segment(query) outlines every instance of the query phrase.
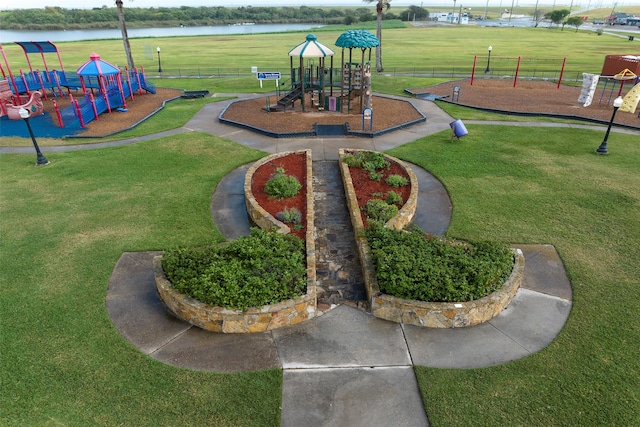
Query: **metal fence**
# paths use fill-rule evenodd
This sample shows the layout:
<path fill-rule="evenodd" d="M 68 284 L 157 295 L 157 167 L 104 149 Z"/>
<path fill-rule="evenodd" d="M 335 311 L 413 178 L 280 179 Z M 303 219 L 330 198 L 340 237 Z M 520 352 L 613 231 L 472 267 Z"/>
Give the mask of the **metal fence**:
<path fill-rule="evenodd" d="M 249 77 L 254 76 L 248 68 L 225 68 L 221 67 L 201 68 L 163 68 L 163 72 L 146 69 L 146 75 L 150 78 L 218 78 Z M 471 67 L 393 67 L 387 68 L 382 72 L 374 74 L 380 76 L 394 76 L 461 79 L 471 77 Z M 518 72 L 518 80 L 542 80 L 557 81 L 560 76 L 560 67 L 521 67 Z M 515 67 L 492 67 L 489 73 L 480 73 L 476 70 L 476 77 L 505 78 L 515 78 Z M 582 72 L 600 73 L 598 71 L 578 70 L 566 68 L 562 77 L 562 81 L 582 81 Z M 281 73 L 283 79 L 290 78 L 290 69 L 271 69 Z M 337 70 L 338 75 L 341 70 Z"/>

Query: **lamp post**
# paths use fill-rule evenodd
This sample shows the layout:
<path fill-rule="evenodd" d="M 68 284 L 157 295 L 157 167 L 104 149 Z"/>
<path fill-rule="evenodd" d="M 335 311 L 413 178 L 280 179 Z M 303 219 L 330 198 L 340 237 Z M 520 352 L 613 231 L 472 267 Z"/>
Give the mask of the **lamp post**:
<path fill-rule="evenodd" d="M 158 61 L 158 73 L 162 73 L 161 60 L 160 54 L 161 50 L 159 46 L 158 46 L 156 50 L 157 51 Z"/>
<path fill-rule="evenodd" d="M 49 164 L 49 162 L 44 156 L 41 152 L 37 143 L 30 124 L 29 122 L 30 112 L 23 107 L 19 109 L 19 113 L 20 117 L 24 120 L 26 124 L 35 149 L 37 154 L 37 159 L 36 166 L 45 165 Z"/>
<path fill-rule="evenodd" d="M 490 72 L 490 59 L 492 48 L 492 47 L 490 44 L 488 47 L 488 54 L 487 65 L 485 70 L 485 74 L 491 73 Z"/>
<path fill-rule="evenodd" d="M 608 154 L 607 142 L 612 125 L 617 111 L 623 102 L 623 97 L 619 96 L 613 101 L 613 112 L 603 141 L 600 145 L 596 151 L 596 153 L 601 155 Z"/>
<path fill-rule="evenodd" d="M 453 6 L 451 18 L 451 23 L 453 24 L 455 21 L 455 10 L 456 0 L 453 0 Z"/>

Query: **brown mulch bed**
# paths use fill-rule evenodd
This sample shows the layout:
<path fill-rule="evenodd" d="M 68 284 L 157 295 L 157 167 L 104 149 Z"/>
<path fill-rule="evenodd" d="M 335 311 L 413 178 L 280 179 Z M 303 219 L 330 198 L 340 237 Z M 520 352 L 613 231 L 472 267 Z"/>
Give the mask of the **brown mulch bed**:
<path fill-rule="evenodd" d="M 349 114 L 340 112 L 318 111 L 314 109 L 309 111 L 308 103 L 305 107 L 308 111 L 302 112 L 299 101 L 295 103 L 295 108 L 284 112 L 268 112 L 264 110 L 267 104 L 266 97 L 234 102 L 224 113 L 223 117 L 228 120 L 244 123 L 258 128 L 277 133 L 314 132 L 314 124 L 331 124 L 340 125 L 349 122 L 349 129 L 357 131 L 362 131 L 362 115 L 360 114 L 359 101 L 353 101 L 352 106 L 356 111 Z M 373 131 L 376 132 L 422 118 L 421 114 L 412 106 L 410 102 L 378 96 L 374 96 L 372 101 L 373 119 Z M 277 97 L 270 97 L 270 105 L 277 105 Z M 369 130 L 368 120 L 365 124 L 365 131 Z"/>
<path fill-rule="evenodd" d="M 558 89 L 556 83 L 540 81 L 518 81 L 514 89 L 512 79 L 497 80 L 493 79 L 475 79 L 472 86 L 470 79 L 444 83 L 434 86 L 418 89 L 413 89 L 414 93 L 429 93 L 442 96 L 448 96 L 447 101 L 452 101 L 453 86 L 460 86 L 459 98 L 455 102 L 461 105 L 492 109 L 510 112 L 535 113 L 541 113 L 572 116 L 609 122 L 613 111 L 612 102 L 618 94 L 617 88 L 609 101 L 610 89 L 605 92 L 601 102 L 602 89 L 598 89 L 590 106 L 584 107 L 577 101 L 582 88 L 562 85 Z M 640 128 L 640 118 L 635 114 L 620 112 L 615 116 L 615 123 L 619 123 Z M 632 82 L 627 82 L 623 87 L 622 97 L 633 87 Z"/>
<path fill-rule="evenodd" d="M 113 111 L 110 113 L 104 113 L 99 116 L 98 120 L 94 120 L 88 123 L 84 131 L 78 135 L 88 137 L 101 137 L 112 133 L 118 131 L 129 128 L 161 108 L 164 101 L 174 98 L 181 95 L 183 91 L 175 89 L 156 88 L 156 94 L 152 94 L 144 92 L 142 96 L 135 92 L 133 100 L 127 98 L 127 112 L 121 112 Z M 55 99 L 60 110 L 68 106 L 70 102 L 68 97 L 60 97 Z M 44 102 L 45 111 L 55 118 L 55 113 L 53 104 L 50 100 Z M 81 97 L 82 93 L 71 93 L 75 97 Z"/>
<path fill-rule="evenodd" d="M 606 123 L 611 119 L 612 109 L 608 89 L 599 103 L 602 89 L 597 91 L 592 104 L 586 108 L 577 102 L 581 88 L 563 85 L 558 89 L 555 83 L 538 81 L 519 81 L 514 89 L 512 79 L 475 79 L 473 85 L 466 79 L 413 90 L 416 93 L 426 92 L 436 95 L 451 97 L 454 85 L 460 85 L 460 94 L 457 104 L 510 112 L 557 114 L 599 120 Z M 343 124 L 348 121 L 351 130 L 362 130 L 362 114 L 351 114 L 315 110 L 302 112 L 298 102 L 295 109 L 285 112 L 265 112 L 266 96 L 250 100 L 235 102 L 225 112 L 224 117 L 273 132 L 313 132 L 313 124 Z M 136 95 L 134 100 L 127 100 L 128 111 L 124 113 L 116 112 L 102 114 L 99 119 L 89 123 L 81 135 L 100 137 L 132 126 L 159 109 L 163 102 L 181 95 L 182 90 L 158 88 L 155 95 L 150 94 Z M 373 102 L 373 128 L 374 132 L 403 124 L 422 117 L 409 102 L 374 95 Z M 640 128 L 640 118 L 635 114 L 619 112 L 614 119 L 616 123 Z M 59 109 L 69 104 L 67 98 L 57 98 Z M 55 116 L 51 101 L 45 101 L 45 110 Z M 623 96 L 633 85 L 628 82 L 624 85 Z M 358 101 L 354 101 L 352 107 L 359 110 Z M 276 97 L 271 97 L 271 105 L 276 105 Z M 618 94 L 615 90 L 612 100 Z M 366 131 L 369 125 L 366 121 Z"/>

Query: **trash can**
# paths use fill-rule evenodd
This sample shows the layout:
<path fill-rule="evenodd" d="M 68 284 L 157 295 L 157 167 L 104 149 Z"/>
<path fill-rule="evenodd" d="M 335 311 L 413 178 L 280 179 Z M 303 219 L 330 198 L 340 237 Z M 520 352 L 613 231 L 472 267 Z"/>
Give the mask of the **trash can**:
<path fill-rule="evenodd" d="M 453 136 L 457 137 L 458 139 L 468 134 L 468 132 L 466 128 L 461 119 L 458 119 L 450 123 L 450 126 L 452 130 L 452 138 L 453 140 Z"/>

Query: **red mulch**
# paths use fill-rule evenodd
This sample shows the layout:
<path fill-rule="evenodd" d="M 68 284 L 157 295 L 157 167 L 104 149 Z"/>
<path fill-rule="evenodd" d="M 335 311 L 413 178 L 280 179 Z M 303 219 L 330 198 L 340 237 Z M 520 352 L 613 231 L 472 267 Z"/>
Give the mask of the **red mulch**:
<path fill-rule="evenodd" d="M 277 214 L 285 209 L 296 208 L 301 214 L 301 225 L 303 226 L 300 230 L 296 230 L 290 225 L 291 234 L 295 235 L 304 240 L 306 231 L 306 217 L 307 213 L 306 206 L 306 154 L 293 154 L 281 157 L 266 163 L 259 167 L 254 173 L 251 188 L 257 203 L 268 212 L 272 215 L 277 218 Z M 286 174 L 296 177 L 302 186 L 299 192 L 294 196 L 289 198 L 283 199 L 272 198 L 267 195 L 264 190 L 266 182 L 275 174 L 277 168 L 283 168 Z"/>
<path fill-rule="evenodd" d="M 349 168 L 350 175 L 353 183 L 356 196 L 358 202 L 358 206 L 363 207 L 371 200 L 376 199 L 384 200 L 389 191 L 394 191 L 401 196 L 404 204 L 408 199 L 411 191 L 411 185 L 396 188 L 386 184 L 386 179 L 392 175 L 400 175 L 409 181 L 409 177 L 404 168 L 394 162 L 391 162 L 389 169 L 379 170 L 383 175 L 380 181 L 371 180 L 369 172 L 361 168 Z M 361 211 L 362 220 L 365 227 L 367 225 L 365 213 Z M 398 206 L 399 210 L 402 206 Z"/>

